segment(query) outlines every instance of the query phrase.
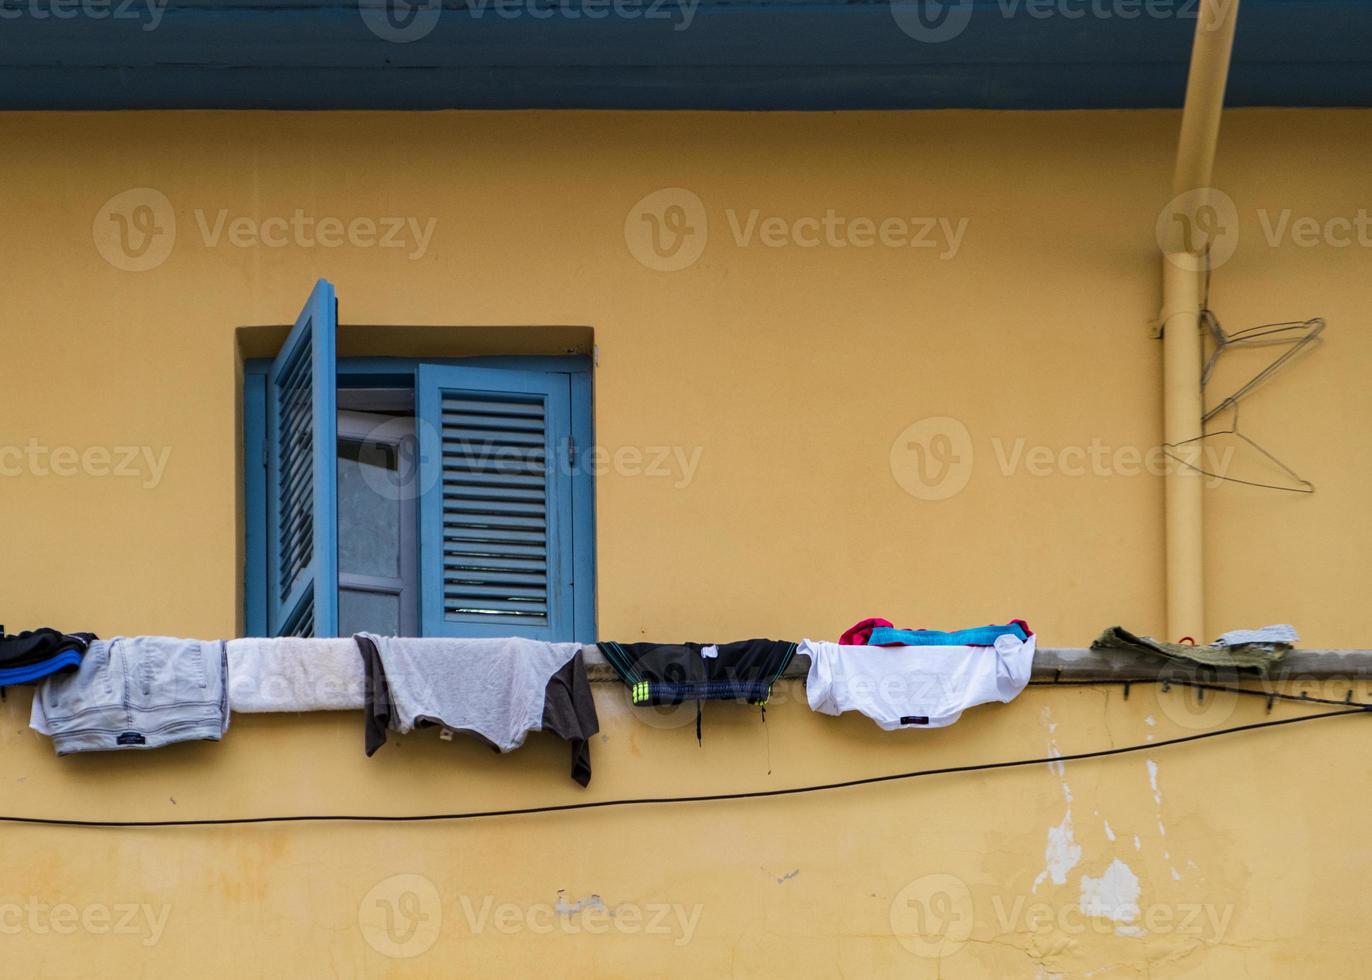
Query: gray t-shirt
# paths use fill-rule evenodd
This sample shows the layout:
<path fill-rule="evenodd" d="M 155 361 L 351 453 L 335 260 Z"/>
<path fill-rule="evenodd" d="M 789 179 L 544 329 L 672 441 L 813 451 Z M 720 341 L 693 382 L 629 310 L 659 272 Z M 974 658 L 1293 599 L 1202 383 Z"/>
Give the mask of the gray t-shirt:
<path fill-rule="evenodd" d="M 383 637 L 363 633 L 356 636 L 367 674 L 367 717 L 365 743 L 368 756 L 385 743 L 387 730 L 405 733 L 428 724 L 477 736 L 502 753 L 521 746 L 528 732 L 547 728 L 571 742 L 573 755 L 572 777 L 585 786 L 590 778 L 588 738 L 598 730 L 598 719 L 577 644 L 541 642 L 519 638 L 477 639 L 422 639 Z"/>

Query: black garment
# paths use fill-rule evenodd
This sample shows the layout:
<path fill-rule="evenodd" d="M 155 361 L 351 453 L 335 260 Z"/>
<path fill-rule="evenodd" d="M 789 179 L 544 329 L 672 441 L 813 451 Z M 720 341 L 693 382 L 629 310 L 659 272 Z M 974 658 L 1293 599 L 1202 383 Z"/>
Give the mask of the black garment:
<path fill-rule="evenodd" d="M 0 633 L 0 668 L 20 667 L 41 662 L 68 651 L 75 651 L 84 655 L 91 641 L 97 638 L 94 633 L 65 634 L 55 629 L 47 627 L 12 635 Z"/>
<path fill-rule="evenodd" d="M 742 700 L 756 705 L 768 701 L 772 686 L 791 661 L 797 646 L 795 642 L 752 639 L 715 646 L 697 643 L 667 644 L 602 642 L 597 645 L 631 692 L 633 704 L 674 705 L 690 700 Z"/>

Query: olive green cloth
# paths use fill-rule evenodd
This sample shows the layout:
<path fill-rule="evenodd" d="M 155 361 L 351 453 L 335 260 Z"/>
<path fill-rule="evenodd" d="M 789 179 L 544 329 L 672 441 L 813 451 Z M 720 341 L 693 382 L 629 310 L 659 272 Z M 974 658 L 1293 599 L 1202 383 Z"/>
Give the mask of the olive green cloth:
<path fill-rule="evenodd" d="M 1157 641 L 1150 637 L 1136 635 L 1119 626 L 1113 626 L 1106 629 L 1092 644 L 1092 649 L 1113 649 L 1135 653 L 1156 654 L 1176 662 L 1193 664 L 1215 669 L 1249 670 L 1265 675 L 1270 667 L 1282 659 L 1291 646 L 1283 643 L 1244 644 L 1235 646 L 1201 646 Z"/>

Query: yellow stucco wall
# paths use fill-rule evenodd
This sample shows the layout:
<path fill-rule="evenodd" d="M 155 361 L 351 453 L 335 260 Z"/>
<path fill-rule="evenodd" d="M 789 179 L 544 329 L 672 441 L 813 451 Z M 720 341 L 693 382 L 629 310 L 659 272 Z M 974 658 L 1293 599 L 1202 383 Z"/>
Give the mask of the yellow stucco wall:
<path fill-rule="evenodd" d="M 0 260 L 6 364 L 0 424 L 0 497 L 5 549 L 0 579 L 5 624 L 220 637 L 237 631 L 241 556 L 236 402 L 240 328 L 289 323 L 318 276 L 336 283 L 350 344 L 419 327 L 579 327 L 594 331 L 596 442 L 622 461 L 597 480 L 599 633 L 614 638 L 830 637 L 868 613 L 941 627 L 1024 616 L 1049 646 L 1082 645 L 1110 622 L 1156 632 L 1163 624 L 1162 482 L 1138 466 L 1160 435 L 1159 269 L 1153 224 L 1168 197 L 1175 113 L 1035 114 L 10 114 L 3 119 Z M 786 799 L 446 825 L 309 826 L 123 832 L 12 828 L 0 836 L 0 952 L 13 976 L 182 975 L 420 976 L 561 971 L 579 975 L 1212 976 L 1360 975 L 1369 950 L 1360 808 L 1369 787 L 1360 720 L 1331 720 L 1144 755 Z M 539 737 L 514 757 L 415 737 L 367 761 L 356 715 L 236 719 L 224 744 L 60 760 L 27 726 L 27 695 L 0 704 L 0 783 L 5 812 L 175 818 L 281 812 L 425 812 L 639 795 L 778 787 L 921 767 L 1086 750 L 1263 718 L 1261 700 L 1197 711 L 1176 692 L 1032 689 L 1011 707 L 979 709 L 947 731 L 883 735 L 867 719 L 814 717 L 793 695 L 767 712 L 714 707 L 699 747 L 685 718 L 634 715 L 616 688 L 600 685 L 594 786 L 584 795 L 565 779 L 563 745 Z M 1237 247 L 1213 278 L 1212 303 L 1228 328 L 1324 315 L 1329 340 L 1245 403 L 1242 428 L 1320 488 L 1310 498 L 1227 485 L 1207 490 L 1208 629 L 1294 621 L 1309 646 L 1368 647 L 1368 386 L 1371 239 L 1339 244 L 1367 206 L 1368 113 L 1244 111 L 1226 117 L 1215 178 L 1237 209 Z M 233 244 L 230 221 L 275 237 L 298 209 L 312 220 L 402 217 L 433 233 L 404 247 Z M 753 209 L 810 240 L 823 218 L 934 218 L 934 247 L 767 245 L 762 225 L 741 245 Z M 170 253 L 143 272 L 109 252 L 107 201 L 134 188 L 153 188 L 175 215 Z M 687 211 L 700 258 L 678 272 L 650 269 L 637 203 L 667 187 Z M 1138 883 L 1142 919 L 1131 925 L 1079 914 L 1084 895 L 1118 892 L 1117 859 Z M 938 435 L 962 461 L 942 481 L 922 482 L 911 441 L 939 452 Z M 665 477 L 636 473 L 633 451 L 679 450 Z M 1231 386 L 1269 354 L 1236 356 L 1215 382 Z M 123 453 L 143 449 L 130 475 L 98 475 Z M 1226 460 L 1235 476 L 1270 476 L 1239 451 Z M 966 941 L 931 950 L 911 920 L 926 929 Z"/>

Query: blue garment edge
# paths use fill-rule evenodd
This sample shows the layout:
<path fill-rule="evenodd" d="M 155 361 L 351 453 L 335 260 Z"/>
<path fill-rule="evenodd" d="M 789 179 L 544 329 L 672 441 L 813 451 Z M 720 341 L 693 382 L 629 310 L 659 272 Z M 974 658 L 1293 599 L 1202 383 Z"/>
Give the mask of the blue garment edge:
<path fill-rule="evenodd" d="M 0 669 L 0 687 L 11 685 L 28 683 L 70 668 L 79 667 L 83 655 L 81 651 L 69 650 L 43 661 L 18 667 Z"/>
<path fill-rule="evenodd" d="M 872 646 L 891 644 L 909 646 L 994 646 L 997 637 L 1009 634 L 1023 643 L 1028 637 L 1026 631 L 1017 623 L 1002 625 L 990 625 L 948 632 L 935 630 L 912 630 L 887 627 L 877 627 L 872 630 L 867 645 Z"/>

